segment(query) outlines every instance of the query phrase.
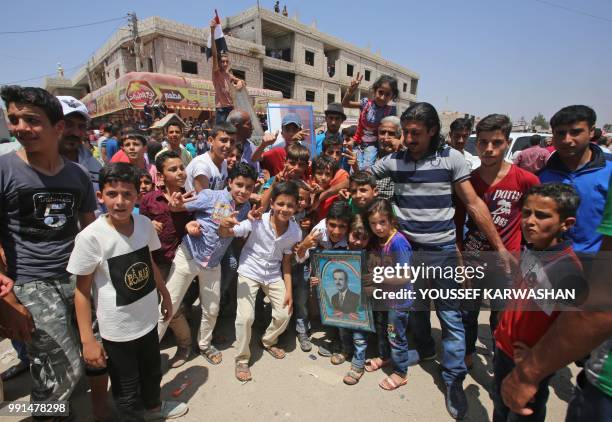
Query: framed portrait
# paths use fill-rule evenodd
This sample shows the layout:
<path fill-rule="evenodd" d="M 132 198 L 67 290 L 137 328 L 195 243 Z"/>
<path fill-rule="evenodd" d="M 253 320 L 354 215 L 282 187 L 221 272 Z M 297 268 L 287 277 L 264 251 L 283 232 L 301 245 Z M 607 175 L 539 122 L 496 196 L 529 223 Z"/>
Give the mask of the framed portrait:
<path fill-rule="evenodd" d="M 344 328 L 375 332 L 370 302 L 362 291 L 362 262 L 366 262 L 364 251 L 320 250 L 311 255 L 312 271 L 320 280 L 317 293 L 322 324 Z"/>

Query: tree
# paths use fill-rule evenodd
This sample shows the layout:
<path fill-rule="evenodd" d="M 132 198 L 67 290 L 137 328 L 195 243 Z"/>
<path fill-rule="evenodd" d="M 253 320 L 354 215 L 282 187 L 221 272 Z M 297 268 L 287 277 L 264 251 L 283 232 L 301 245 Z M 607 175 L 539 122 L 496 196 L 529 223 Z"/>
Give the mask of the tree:
<path fill-rule="evenodd" d="M 534 126 L 539 126 L 543 128 L 544 129 L 549 129 L 549 125 L 542 113 L 538 113 L 532 120 L 531 123 Z"/>

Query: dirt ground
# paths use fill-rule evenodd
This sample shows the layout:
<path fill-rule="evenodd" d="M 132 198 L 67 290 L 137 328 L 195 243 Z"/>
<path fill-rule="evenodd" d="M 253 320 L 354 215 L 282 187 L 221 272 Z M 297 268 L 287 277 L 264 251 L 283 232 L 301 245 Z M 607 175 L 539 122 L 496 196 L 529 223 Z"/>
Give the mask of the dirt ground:
<path fill-rule="evenodd" d="M 220 347 L 223 352 L 223 363 L 214 367 L 198 354 L 182 367 L 168 370 L 168 359 L 173 356 L 176 349 L 171 334 L 163 341 L 161 349 L 164 372 L 162 383 L 162 398 L 171 400 L 172 394 L 182 383 L 191 383 L 177 398 L 189 404 L 189 413 L 179 421 L 225 421 L 238 420 L 261 421 L 318 421 L 322 420 L 343 421 L 369 420 L 402 421 L 427 421 L 431 422 L 452 420 L 447 413 L 444 403 L 443 383 L 439 371 L 439 360 L 410 367 L 408 385 L 391 392 L 383 391 L 377 384 L 384 377 L 382 372 L 366 373 L 357 386 L 347 386 L 342 383 L 342 377 L 350 367 L 349 363 L 333 367 L 329 360 L 316 354 L 316 344 L 310 354 L 302 352 L 296 342 L 292 328 L 282 336 L 280 344 L 289 352 L 284 360 L 277 360 L 262 350 L 259 340 L 264 327 L 256 321 L 251 345 L 253 381 L 242 384 L 234 378 L 234 357 L 236 353 L 230 340 Z M 491 336 L 488 327 L 488 313 L 482 311 L 479 321 L 479 339 L 475 363 L 464 383 L 469 403 L 468 421 L 490 421 L 492 412 L 492 404 L 489 394 L 492 385 Z M 571 397 L 573 380 L 579 369 L 573 366 L 558 372 L 551 381 L 547 420 L 554 421 L 564 420 L 567 403 Z M 93 421 L 86 382 L 81 382 L 73 396 L 74 421 Z M 29 400 L 30 376 L 25 374 L 4 384 L 5 400 Z M 16 363 L 16 356 L 8 340 L 0 342 L 0 371 Z M 233 340 L 233 319 L 221 318 L 219 334 Z M 432 329 L 439 348 L 440 330 L 437 318 L 432 313 Z M 320 331 L 314 334 L 314 342 L 321 342 L 324 333 Z M 2 420 L 20 420 L 15 417 L 1 417 Z"/>

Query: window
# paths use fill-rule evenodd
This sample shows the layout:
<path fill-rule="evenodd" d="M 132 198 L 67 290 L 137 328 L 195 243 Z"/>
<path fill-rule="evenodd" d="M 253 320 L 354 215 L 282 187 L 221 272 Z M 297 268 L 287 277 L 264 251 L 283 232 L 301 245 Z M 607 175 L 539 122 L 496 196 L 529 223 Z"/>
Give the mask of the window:
<path fill-rule="evenodd" d="M 183 73 L 198 74 L 198 68 L 197 63 L 192 61 L 186 60 L 181 60 L 181 70 Z"/>
<path fill-rule="evenodd" d="M 354 70 L 354 66 L 350 64 L 347 64 L 347 76 L 348 76 L 352 77 L 353 75 Z"/>
<path fill-rule="evenodd" d="M 246 72 L 242 70 L 234 69 L 232 69 L 232 74 L 236 77 L 244 81 L 246 77 Z"/>
<path fill-rule="evenodd" d="M 314 60 L 315 56 L 314 52 L 306 50 L 305 53 L 305 62 L 307 65 L 314 66 Z"/>
<path fill-rule="evenodd" d="M 120 72 L 118 68 L 116 69 L 115 70 L 115 79 L 118 79 L 120 76 Z"/>
<path fill-rule="evenodd" d="M 365 70 L 364 74 L 364 78 L 366 81 L 370 81 L 371 76 L 371 72 L 369 70 Z"/>
<path fill-rule="evenodd" d="M 305 95 L 306 101 L 311 102 L 315 102 L 315 93 L 314 91 L 306 90 Z"/>
<path fill-rule="evenodd" d="M 407 92 L 407 83 L 404 82 L 403 85 L 403 91 L 404 93 Z"/>
<path fill-rule="evenodd" d="M 147 57 L 147 68 L 149 72 L 153 72 L 154 71 L 153 66 L 153 60 L 150 56 L 148 59 Z"/>
<path fill-rule="evenodd" d="M 327 104 L 329 104 L 335 102 L 335 94 L 332 94 L 328 93 L 327 96 Z"/>
<path fill-rule="evenodd" d="M 412 79 L 411 82 L 410 93 L 414 95 L 416 95 L 416 93 L 418 81 L 417 79 Z"/>

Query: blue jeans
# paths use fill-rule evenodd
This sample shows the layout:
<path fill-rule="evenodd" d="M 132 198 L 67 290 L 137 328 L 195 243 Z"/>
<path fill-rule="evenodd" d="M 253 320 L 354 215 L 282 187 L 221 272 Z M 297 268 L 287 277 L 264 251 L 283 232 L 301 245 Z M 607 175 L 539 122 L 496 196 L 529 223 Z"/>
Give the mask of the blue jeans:
<path fill-rule="evenodd" d="M 215 111 L 215 125 L 217 125 L 221 123 L 225 123 L 226 120 L 229 114 L 233 109 L 233 107 L 229 106 L 231 107 L 226 107 L 216 108 Z"/>
<path fill-rule="evenodd" d="M 308 279 L 309 279 L 309 266 L 305 263 L 300 264 L 298 263 L 292 267 L 292 287 L 294 311 L 296 326 L 296 332 L 299 334 L 308 334 L 311 328 L 310 322 L 308 316 L 308 299 L 310 291 Z"/>
<path fill-rule="evenodd" d="M 26 344 L 23 342 L 15 340 L 11 340 L 11 343 L 17 354 L 18 359 L 23 362 L 28 364 L 30 363 L 29 358 L 27 352 Z"/>
<path fill-rule="evenodd" d="M 530 402 L 527 406 L 535 412 L 529 417 L 519 415 L 512 412 L 503 402 L 501 395 L 501 385 L 504 378 L 511 372 L 515 365 L 512 359 L 504 352 L 498 349 L 495 354 L 493 359 L 494 379 L 494 384 L 492 394 L 492 398 L 494 406 L 493 415 L 493 422 L 516 422 L 520 421 L 539 422 L 544 422 L 546 415 L 546 405 L 549 394 L 548 385 L 551 375 L 540 382 L 539 387 L 534 398 L 534 402 Z"/>
<path fill-rule="evenodd" d="M 345 353 L 350 353 L 353 349 L 353 357 L 351 362 L 352 366 L 360 370 L 364 368 L 366 355 L 368 333 L 363 331 L 340 328 L 340 336 L 342 340 L 342 348 Z"/>
<path fill-rule="evenodd" d="M 574 390 L 572 398 L 568 406 L 565 422 L 581 422 L 585 421 L 612 422 L 612 397 L 606 394 L 594 386 L 587 380 L 583 371 L 577 376 L 577 384 Z"/>
<path fill-rule="evenodd" d="M 406 377 L 409 366 L 419 361 L 418 351 L 409 349 L 407 337 L 407 331 L 409 324 L 409 311 L 404 311 L 392 309 L 388 311 L 388 326 L 387 333 L 391 351 L 392 367 L 394 372 L 404 378 Z"/>
<path fill-rule="evenodd" d="M 371 166 L 373 166 L 377 158 L 378 150 L 376 142 L 372 144 L 365 145 L 361 145 L 356 149 L 357 160 L 358 166 L 360 170 L 369 170 Z"/>
<path fill-rule="evenodd" d="M 376 333 L 378 350 L 378 357 L 384 360 L 389 359 L 391 355 L 389 342 L 387 334 L 388 326 L 388 311 L 373 311 L 373 315 Z"/>
<path fill-rule="evenodd" d="M 441 324 L 442 332 L 442 378 L 448 386 L 455 380 L 463 381 L 467 373 L 465 362 L 465 332 L 462 320 L 462 314 L 459 301 L 451 299 L 436 299 L 435 303 L 436 313 Z M 413 333 L 419 356 L 423 357 L 435 354 L 435 343 L 431 335 L 431 329 L 429 304 L 417 299 L 413 308 L 422 310 L 410 311 L 410 328 Z M 426 266 L 443 267 L 456 267 L 458 263 L 455 244 L 447 245 L 422 245 L 413 243 L 412 248 L 415 253 L 413 265 L 418 266 L 422 263 Z M 420 279 L 415 282 L 415 290 L 428 287 L 440 290 L 458 288 L 458 283 L 451 279 L 439 278 L 433 278 L 428 280 Z"/>

